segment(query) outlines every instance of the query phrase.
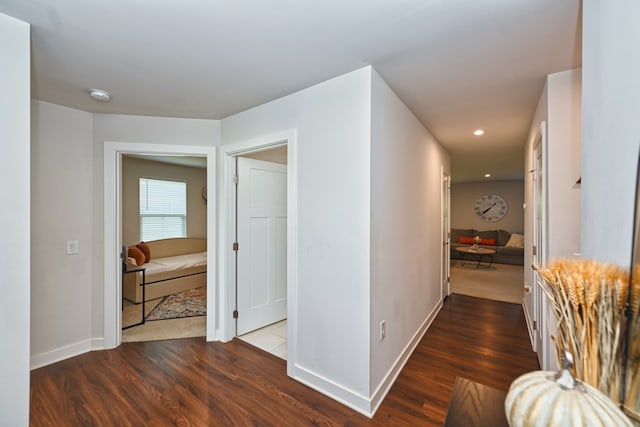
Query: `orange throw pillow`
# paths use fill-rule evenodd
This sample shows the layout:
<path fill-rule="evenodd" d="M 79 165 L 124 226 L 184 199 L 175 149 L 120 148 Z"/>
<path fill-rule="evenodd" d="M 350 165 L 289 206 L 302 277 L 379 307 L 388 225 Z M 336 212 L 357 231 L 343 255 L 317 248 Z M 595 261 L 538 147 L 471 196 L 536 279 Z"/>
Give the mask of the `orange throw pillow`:
<path fill-rule="evenodd" d="M 131 257 L 135 259 L 136 265 L 140 266 L 144 264 L 145 260 L 145 256 L 143 252 L 135 246 L 130 246 L 128 249 L 128 257 Z"/>
<path fill-rule="evenodd" d="M 465 237 L 461 236 L 459 239 L 459 243 L 462 244 L 474 244 L 476 243 L 474 238 L 472 237 Z"/>
<path fill-rule="evenodd" d="M 496 239 L 481 239 L 479 243 L 481 245 L 492 246 L 496 246 Z"/>
<path fill-rule="evenodd" d="M 147 263 L 151 260 L 150 248 L 149 248 L 148 244 L 144 242 L 140 242 L 137 246 L 138 249 L 144 254 L 145 260 L 144 262 Z"/>

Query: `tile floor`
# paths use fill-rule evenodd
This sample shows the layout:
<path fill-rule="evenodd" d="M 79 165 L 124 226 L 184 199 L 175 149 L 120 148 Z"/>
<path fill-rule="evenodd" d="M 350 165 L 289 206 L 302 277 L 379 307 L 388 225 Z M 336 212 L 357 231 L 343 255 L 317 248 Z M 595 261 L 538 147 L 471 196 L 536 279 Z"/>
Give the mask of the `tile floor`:
<path fill-rule="evenodd" d="M 250 344 L 287 361 L 287 319 L 284 320 L 254 331 L 248 333 L 237 337 L 240 339 Z"/>

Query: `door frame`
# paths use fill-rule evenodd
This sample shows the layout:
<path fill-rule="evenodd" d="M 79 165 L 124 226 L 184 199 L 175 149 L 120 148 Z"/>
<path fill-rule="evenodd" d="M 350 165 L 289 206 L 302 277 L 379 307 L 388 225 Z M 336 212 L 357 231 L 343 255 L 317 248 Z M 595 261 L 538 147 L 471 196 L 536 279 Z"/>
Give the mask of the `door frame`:
<path fill-rule="evenodd" d="M 443 166 L 441 166 L 441 228 L 442 240 L 441 271 L 441 302 L 451 294 L 450 271 L 450 236 L 451 214 L 451 176 L 445 171 Z M 444 284 L 446 279 L 446 290 Z"/>
<path fill-rule="evenodd" d="M 218 222 L 219 226 L 218 271 L 220 305 L 219 316 L 220 339 L 225 342 L 232 340 L 235 336 L 235 320 L 232 315 L 236 305 L 235 287 L 236 283 L 235 258 L 233 247 L 235 236 L 236 217 L 235 194 L 236 189 L 233 179 L 235 172 L 235 159 L 238 155 L 261 151 L 285 145 L 287 146 L 287 319 L 288 348 L 287 367 L 291 366 L 295 358 L 295 348 L 297 325 L 297 211 L 297 182 L 298 178 L 297 153 L 297 128 L 227 145 L 220 147 L 219 167 L 222 172 Z"/>
<path fill-rule="evenodd" d="M 216 189 L 216 149 L 212 146 L 171 145 L 165 144 L 114 142 L 106 141 L 104 145 L 104 193 L 103 197 L 104 225 L 104 348 L 113 348 L 121 345 L 122 331 L 122 280 L 120 255 L 122 244 L 122 154 L 173 155 L 202 156 L 207 158 L 207 188 Z M 216 197 L 209 197 L 207 209 L 207 279 L 207 302 L 206 341 L 219 340 L 216 328 L 217 308 L 215 286 L 216 268 Z"/>
<path fill-rule="evenodd" d="M 548 234 L 547 187 L 548 183 L 547 174 L 547 142 L 546 121 L 541 121 L 539 128 L 539 132 L 533 145 L 533 190 L 532 229 L 533 233 L 532 241 L 536 251 L 535 259 L 538 266 L 545 266 L 547 261 Z M 534 333 L 534 350 L 537 354 L 542 369 L 549 369 L 550 363 L 550 349 L 551 343 L 549 333 L 547 313 L 548 309 L 548 303 L 545 292 L 540 287 L 542 282 L 535 269 L 532 276 L 533 280 L 533 290 L 534 308 L 533 319 L 536 323 L 536 329 Z M 540 158 L 541 171 L 538 170 L 539 163 L 537 158 Z M 540 222 L 538 225 L 538 210 L 540 210 Z"/>

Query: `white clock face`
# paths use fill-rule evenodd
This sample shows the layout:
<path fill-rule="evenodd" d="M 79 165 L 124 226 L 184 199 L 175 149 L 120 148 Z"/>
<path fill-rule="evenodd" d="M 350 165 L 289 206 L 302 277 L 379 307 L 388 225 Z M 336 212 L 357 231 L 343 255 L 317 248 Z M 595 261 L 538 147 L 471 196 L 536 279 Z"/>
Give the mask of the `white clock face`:
<path fill-rule="evenodd" d="M 474 211 L 481 219 L 487 222 L 494 222 L 503 218 L 507 212 L 507 202 L 501 197 L 494 194 L 488 194 L 480 197 L 476 200 Z"/>

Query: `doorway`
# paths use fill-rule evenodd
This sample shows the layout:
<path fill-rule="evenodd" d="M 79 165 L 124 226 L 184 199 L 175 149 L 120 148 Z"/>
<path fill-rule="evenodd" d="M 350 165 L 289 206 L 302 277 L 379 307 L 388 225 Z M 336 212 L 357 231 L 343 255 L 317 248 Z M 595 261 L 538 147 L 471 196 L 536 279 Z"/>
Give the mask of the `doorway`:
<path fill-rule="evenodd" d="M 153 156 L 137 154 L 122 154 L 121 181 L 122 185 L 121 212 L 123 245 L 134 255 L 140 247 L 146 248 L 150 259 L 127 258 L 127 273 L 123 275 L 122 342 L 137 342 L 196 337 L 204 337 L 206 333 L 206 287 L 207 265 L 205 256 L 207 231 L 206 158 L 201 156 Z M 134 270 L 145 268 L 145 300 L 142 304 L 142 272 Z"/>
<path fill-rule="evenodd" d="M 122 167 L 122 156 L 128 154 L 199 156 L 204 156 L 207 160 L 207 188 L 216 188 L 215 147 L 138 143 L 104 142 L 104 281 L 105 285 L 104 302 L 104 348 L 114 348 L 121 344 L 122 312 L 122 266 L 120 257 L 122 244 L 122 217 L 121 213 L 122 193 L 121 171 Z M 210 273 L 206 278 L 207 295 L 206 340 L 211 341 L 219 338 L 216 331 L 217 299 L 215 286 L 216 234 L 215 218 L 216 206 L 216 198 L 210 198 L 206 215 L 207 229 L 207 263 Z"/>
<path fill-rule="evenodd" d="M 286 146 L 259 152 L 246 156 L 237 156 L 236 161 L 236 259 L 237 270 L 236 283 L 236 335 L 242 335 L 280 321 L 286 319 L 286 210 L 287 206 L 286 193 Z M 271 152 L 282 152 L 282 162 L 274 162 L 258 159 L 255 155 L 267 155 Z"/>
<path fill-rule="evenodd" d="M 296 163 L 297 137 L 295 129 L 280 133 L 221 147 L 222 153 L 221 158 L 223 173 L 222 192 L 220 202 L 220 243 L 221 247 L 219 264 L 220 268 L 220 298 L 224 303 L 220 310 L 220 325 L 221 339 L 228 342 L 237 336 L 235 312 L 238 311 L 238 318 L 243 316 L 242 310 L 237 309 L 239 301 L 236 292 L 236 279 L 240 277 L 240 273 L 234 248 L 243 249 L 243 242 L 236 242 L 236 234 L 239 223 L 236 218 L 235 176 L 236 172 L 236 163 L 239 158 L 261 157 L 275 152 L 271 150 L 286 147 L 286 221 L 280 220 L 280 226 L 284 225 L 286 232 L 277 234 L 281 239 L 285 236 L 285 242 L 280 241 L 280 245 L 286 247 L 286 257 L 279 264 L 280 275 L 283 270 L 286 277 L 285 294 L 276 299 L 285 300 L 287 322 L 285 327 L 280 326 L 280 334 L 286 336 L 288 369 L 293 367 L 290 362 L 295 360 L 296 300 L 296 269 L 297 247 L 296 243 L 297 207 L 297 167 Z"/>

